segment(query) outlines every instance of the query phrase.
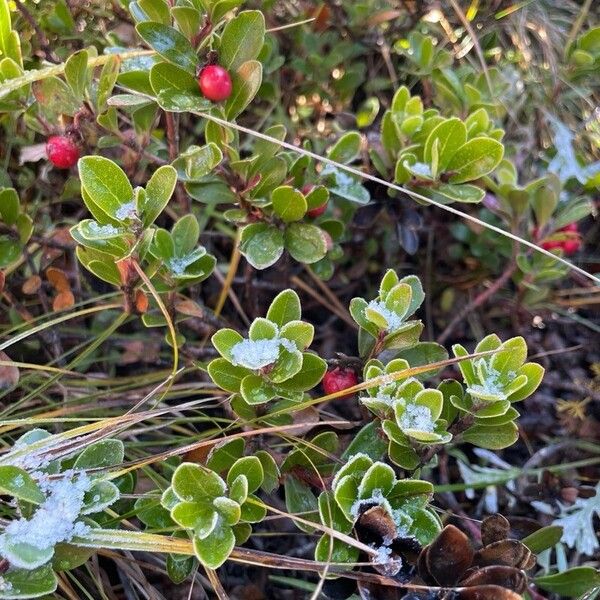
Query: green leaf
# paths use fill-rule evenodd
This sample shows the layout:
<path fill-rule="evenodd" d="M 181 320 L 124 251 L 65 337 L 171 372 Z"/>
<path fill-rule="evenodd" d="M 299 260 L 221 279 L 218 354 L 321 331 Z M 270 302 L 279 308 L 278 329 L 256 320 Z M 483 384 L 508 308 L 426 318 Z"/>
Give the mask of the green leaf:
<path fill-rule="evenodd" d="M 200 147 L 196 146 L 192 146 L 186 151 L 180 154 L 172 164 L 177 169 L 180 179 L 184 181 L 196 181 L 200 180 L 210 173 L 223 159 L 223 154 L 219 147 L 214 143 L 210 143 Z"/>
<path fill-rule="evenodd" d="M 174 244 L 176 256 L 186 256 L 194 250 L 199 240 L 200 230 L 197 218 L 192 214 L 187 214 L 179 219 L 172 228 L 171 234 Z"/>
<path fill-rule="evenodd" d="M 87 156 L 79 159 L 79 171 L 82 187 L 96 205 L 111 218 L 121 221 L 118 216 L 120 208 L 133 200 L 133 189 L 126 175 L 122 169 L 109 159 L 98 156 Z"/>
<path fill-rule="evenodd" d="M 290 186 L 281 186 L 272 191 L 271 197 L 274 213 L 286 223 L 300 220 L 305 214 L 307 210 L 307 204 L 304 195 L 299 191 Z"/>
<path fill-rule="evenodd" d="M 247 478 L 248 484 L 248 493 L 252 493 L 259 489 L 263 482 L 264 474 L 261 461 L 255 456 L 247 456 L 238 459 L 229 470 L 227 477 L 227 482 L 230 487 L 234 481 L 239 475 L 243 475 Z"/>
<path fill-rule="evenodd" d="M 314 325 L 300 321 L 292 321 L 283 326 L 280 333 L 282 337 L 294 342 L 298 350 L 303 351 L 311 344 L 314 336 Z"/>
<path fill-rule="evenodd" d="M 388 440 L 380 429 L 378 421 L 373 421 L 366 425 L 354 436 L 348 447 L 343 454 L 341 458 L 346 461 L 350 456 L 358 454 L 364 454 L 374 460 L 381 460 L 385 454 L 388 446 Z"/>
<path fill-rule="evenodd" d="M 82 469 L 105 468 L 117 465 L 122 463 L 124 458 L 124 445 L 122 441 L 114 439 L 106 439 L 95 443 L 87 447 L 78 457 L 74 464 L 74 469 Z"/>
<path fill-rule="evenodd" d="M 111 56 L 108 61 L 104 64 L 98 81 L 96 101 L 96 109 L 99 114 L 105 111 L 107 106 L 107 100 L 111 94 L 118 77 L 121 64 L 119 57 L 115 56 Z"/>
<path fill-rule="evenodd" d="M 474 185 L 468 184 L 454 185 L 456 184 L 441 184 L 435 188 L 427 189 L 418 187 L 418 191 L 424 195 L 429 197 L 436 201 L 444 204 L 448 204 L 453 202 L 474 203 L 478 203 L 483 200 L 485 194 L 484 190 Z"/>
<path fill-rule="evenodd" d="M 83 505 L 80 515 L 86 515 L 101 512 L 110 506 L 119 499 L 120 495 L 119 489 L 113 482 L 100 480 L 94 482 L 88 491 L 84 494 Z"/>
<path fill-rule="evenodd" d="M 219 51 L 220 65 L 231 72 L 235 72 L 244 63 L 257 58 L 264 43 L 265 33 L 265 20 L 262 12 L 255 10 L 241 12 L 227 23 L 222 33 Z"/>
<path fill-rule="evenodd" d="M 284 247 L 284 237 L 282 232 L 278 229 L 265 223 L 254 223 L 244 227 L 241 234 L 240 245 L 240 250 L 250 264 L 257 269 L 264 269 L 274 264 L 281 257 Z"/>
<path fill-rule="evenodd" d="M 359 498 L 363 499 L 370 498 L 375 490 L 380 490 L 385 497 L 391 489 L 395 481 L 395 475 L 394 471 L 390 466 L 380 462 L 376 462 L 370 467 L 361 480 L 358 490 Z"/>
<path fill-rule="evenodd" d="M 507 448 L 516 442 L 519 436 L 517 425 L 513 422 L 509 422 L 501 425 L 487 425 L 475 424 L 464 432 L 460 437 L 461 440 L 472 444 L 481 448 L 496 450 Z"/>
<path fill-rule="evenodd" d="M 65 64 L 65 77 L 75 97 L 80 100 L 83 99 L 88 79 L 88 64 L 89 56 L 87 50 L 81 50 L 71 55 L 67 60 Z"/>
<path fill-rule="evenodd" d="M 0 493 L 11 496 L 15 498 L 36 504 L 40 504 L 45 501 L 45 496 L 42 492 L 33 478 L 25 471 L 15 466 L 7 465 L 0 467 Z"/>
<path fill-rule="evenodd" d="M 348 164 L 354 161 L 360 154 L 362 138 L 359 132 L 346 132 L 328 152 L 328 158 L 333 161 L 344 164 Z"/>
<path fill-rule="evenodd" d="M 228 441 L 219 443 L 212 448 L 210 452 L 206 463 L 207 467 L 216 472 L 222 472 L 229 469 L 243 453 L 245 446 L 245 442 L 243 438 L 234 438 Z"/>
<path fill-rule="evenodd" d="M 262 81 L 262 64 L 255 60 L 243 62 L 233 74 L 232 79 L 232 92 L 225 105 L 225 112 L 229 120 L 236 118 L 250 103 L 259 91 Z"/>
<path fill-rule="evenodd" d="M 276 462 L 270 453 L 264 450 L 259 450 L 255 454 L 259 459 L 263 468 L 264 477 L 262 485 L 262 489 L 267 493 L 271 493 L 277 489 L 279 485 L 280 472 Z"/>
<path fill-rule="evenodd" d="M 304 520 L 318 522 L 318 502 L 316 497 L 309 486 L 297 479 L 294 475 L 288 474 L 284 481 L 285 499 L 287 511 L 292 515 L 297 513 L 301 514 Z M 298 528 L 307 533 L 312 533 L 316 530 L 312 527 L 299 522 L 293 521 Z"/>
<path fill-rule="evenodd" d="M 154 22 L 149 21 L 140 23 L 136 27 L 138 34 L 161 56 L 169 62 L 180 67 L 191 75 L 195 75 L 198 64 L 198 58 L 193 48 L 188 40 L 178 31 L 172 27 Z"/>
<path fill-rule="evenodd" d="M 544 376 L 545 370 L 542 366 L 537 363 L 526 363 L 517 370 L 516 376 L 527 375 L 527 384 L 508 396 L 511 403 L 523 400 L 531 395 L 539 386 Z"/>
<path fill-rule="evenodd" d="M 297 374 L 278 385 L 280 389 L 296 391 L 307 391 L 315 387 L 322 379 L 327 368 L 326 362 L 315 354 L 306 351 L 302 356 L 302 368 Z"/>
<path fill-rule="evenodd" d="M 597 569 L 590 567 L 576 567 L 563 572 L 551 575 L 547 575 L 535 578 L 533 583 L 545 590 L 562 596 L 571 597 L 577 597 L 581 596 L 593 588 L 600 587 L 600 574 Z"/>
<path fill-rule="evenodd" d="M 299 296 L 294 290 L 286 289 L 281 292 L 273 299 L 267 312 L 266 318 L 280 327 L 289 322 L 301 319 L 301 306 Z"/>
<path fill-rule="evenodd" d="M 198 465 L 190 463 L 183 463 L 178 466 L 173 475 L 172 482 L 173 489 L 178 498 L 183 501 L 194 502 L 201 502 L 224 495 L 226 491 L 226 486 L 224 481 L 215 473 Z"/>
<path fill-rule="evenodd" d="M 459 118 L 452 118 L 442 122 L 433 129 L 426 141 L 424 149 L 424 156 L 425 162 L 432 163 L 432 150 L 434 142 L 438 140 L 438 172 L 444 172 L 450 161 L 459 148 L 465 144 L 467 137 L 467 130 L 465 125 Z"/>
<path fill-rule="evenodd" d="M 155 171 L 146 186 L 146 192 L 144 204 L 138 207 L 138 212 L 142 215 L 144 227 L 150 226 L 165 208 L 174 192 L 177 181 L 177 172 L 172 166 L 164 165 Z"/>
<path fill-rule="evenodd" d="M 227 328 L 223 328 L 218 331 L 212 336 L 211 341 L 213 345 L 219 354 L 231 362 L 233 361 L 231 354 L 231 349 L 237 344 L 245 339 L 235 330 Z"/>
<path fill-rule="evenodd" d="M 500 162 L 504 154 L 504 146 L 499 142 L 493 139 L 485 137 L 475 137 L 467 142 L 459 148 L 448 163 L 447 170 L 455 172 L 450 179 L 450 183 L 463 183 L 477 179 L 493 171 Z"/>
<path fill-rule="evenodd" d="M 81 104 L 73 94 L 69 86 L 63 81 L 56 77 L 47 77 L 39 81 L 35 82 L 32 87 L 33 93 L 41 109 L 49 118 L 53 118 L 58 114 L 64 114 L 72 116 L 81 108 Z"/>
<path fill-rule="evenodd" d="M 20 598 L 32 598 L 44 596 L 51 594 L 56 590 L 57 584 L 57 579 L 51 565 L 45 565 L 34 570 L 14 568 L 10 568 L 9 571 L 2 575 L 5 584 L 0 592 L 0 599 L 12 600 Z M 3 3 L 4 2 L 0 2 L 0 7 Z"/>
<path fill-rule="evenodd" d="M 231 528 L 221 520 L 214 529 L 206 538 L 202 539 L 195 536 L 193 540 L 194 550 L 197 557 L 204 566 L 211 569 L 215 569 L 221 566 L 228 558 L 235 545 L 235 537 Z"/>
<path fill-rule="evenodd" d="M 20 211 L 20 206 L 18 194 L 14 188 L 0 189 L 0 218 L 7 226 L 12 226 L 16 224 Z"/>
<path fill-rule="evenodd" d="M 563 527 L 550 525 L 549 526 L 543 527 L 521 540 L 524 545 L 528 547 L 533 554 L 538 554 L 546 550 L 551 548 L 560 542 L 563 534 Z"/>
<path fill-rule="evenodd" d="M 240 391 L 241 383 L 244 378 L 252 373 L 249 369 L 242 367 L 233 365 L 224 358 L 217 358 L 209 363 L 207 369 L 209 375 L 215 384 L 226 391 L 236 393 Z"/>
<path fill-rule="evenodd" d="M 296 222 L 287 227 L 285 231 L 285 247 L 293 258 L 298 261 L 308 264 L 316 262 L 324 257 L 327 251 L 327 242 L 324 234 L 320 228 L 314 225 Z"/>

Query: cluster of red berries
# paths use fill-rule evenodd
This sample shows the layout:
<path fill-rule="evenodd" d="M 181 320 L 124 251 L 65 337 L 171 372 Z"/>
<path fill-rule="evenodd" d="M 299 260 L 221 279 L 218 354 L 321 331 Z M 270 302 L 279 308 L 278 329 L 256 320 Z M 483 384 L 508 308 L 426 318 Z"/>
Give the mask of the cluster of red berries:
<path fill-rule="evenodd" d="M 336 367 L 325 374 L 322 381 L 323 388 L 326 395 L 332 394 L 352 387 L 358 384 L 357 374 L 351 369 Z M 352 394 L 341 397 L 344 398 L 349 398 Z"/>
<path fill-rule="evenodd" d="M 228 71 L 221 66 L 212 64 L 205 67 L 200 71 L 198 82 L 200 90 L 207 99 L 216 102 L 220 102 L 229 98 L 232 92 L 232 80 Z"/>
<path fill-rule="evenodd" d="M 540 244 L 542 248 L 547 250 L 560 249 L 567 255 L 571 255 L 577 252 L 580 248 L 582 244 L 581 237 L 578 231 L 578 227 L 576 223 L 571 223 L 559 229 L 558 232 L 567 234 L 565 239 L 559 240 L 542 240 Z M 539 231 L 536 227 L 533 232 L 535 240 L 539 240 Z"/>

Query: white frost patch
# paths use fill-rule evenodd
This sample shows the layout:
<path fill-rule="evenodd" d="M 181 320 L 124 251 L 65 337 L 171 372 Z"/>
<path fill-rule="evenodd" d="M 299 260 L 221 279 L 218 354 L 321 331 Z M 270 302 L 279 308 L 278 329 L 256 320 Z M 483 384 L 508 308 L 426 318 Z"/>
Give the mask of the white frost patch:
<path fill-rule="evenodd" d="M 119 234 L 119 230 L 115 227 L 109 224 L 105 225 L 101 225 L 94 221 L 90 221 L 88 224 L 88 229 L 92 234 L 106 236 Z"/>
<path fill-rule="evenodd" d="M 366 307 L 376 312 L 384 318 L 387 323 L 388 331 L 394 331 L 400 328 L 402 324 L 402 317 L 395 313 L 391 310 L 386 307 L 384 302 L 380 300 L 371 300 Z"/>
<path fill-rule="evenodd" d="M 296 351 L 296 347 L 294 343 L 288 339 L 276 337 L 272 339 L 253 340 L 245 339 L 239 342 L 232 347 L 231 352 L 232 363 L 236 366 L 240 365 L 250 369 L 257 370 L 265 367 L 275 362 L 279 358 L 280 346 L 291 352 Z"/>
<path fill-rule="evenodd" d="M 194 254 L 190 254 L 183 257 L 175 257 L 171 258 L 168 262 L 168 266 L 171 272 L 177 275 L 182 275 L 188 267 L 196 261 L 198 257 Z"/>
<path fill-rule="evenodd" d="M 8 592 L 12 591 L 13 587 L 12 583 L 11 583 L 0 576 L 0 592 Z"/>
<path fill-rule="evenodd" d="M 136 216 L 136 205 L 134 201 L 121 205 L 117 211 L 116 210 L 115 216 L 118 220 L 122 220 L 129 219 Z"/>
<path fill-rule="evenodd" d="M 83 507 L 85 494 L 90 488 L 92 482 L 84 472 L 76 475 L 72 473 L 65 473 L 65 477 L 58 479 L 50 479 L 42 478 L 39 482 L 40 487 L 47 496 L 46 500 L 40 505 L 30 519 L 21 518 L 8 524 L 0 538 L 0 554 L 2 554 L 5 541 L 10 538 L 11 543 L 26 544 L 40 550 L 52 548 L 59 542 L 68 542 L 74 537 L 86 534 L 89 530 L 88 526 L 77 520 Z"/>
<path fill-rule="evenodd" d="M 400 418 L 399 425 L 403 431 L 409 429 L 426 432 L 434 432 L 434 423 L 431 411 L 428 407 L 415 404 L 408 404 Z"/>

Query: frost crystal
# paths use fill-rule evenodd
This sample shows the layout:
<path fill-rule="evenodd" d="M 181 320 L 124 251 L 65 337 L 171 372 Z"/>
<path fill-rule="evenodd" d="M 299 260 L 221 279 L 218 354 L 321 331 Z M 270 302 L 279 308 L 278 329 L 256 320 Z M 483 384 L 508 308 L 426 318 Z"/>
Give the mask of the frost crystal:
<path fill-rule="evenodd" d="M 425 432 L 434 432 L 434 424 L 431 411 L 428 407 L 415 404 L 408 404 L 399 420 L 399 425 L 403 431 L 409 429 Z"/>
<path fill-rule="evenodd" d="M 171 258 L 168 262 L 168 267 L 172 273 L 178 275 L 182 275 L 185 271 L 191 264 L 197 260 L 196 256 L 192 254 L 182 257 L 175 257 Z"/>
<path fill-rule="evenodd" d="M 295 344 L 289 340 L 277 337 L 270 339 L 252 340 L 246 339 L 239 342 L 232 347 L 231 352 L 232 364 L 239 365 L 255 370 L 263 368 L 275 362 L 279 356 L 280 346 L 291 352 L 296 350 Z"/>
<path fill-rule="evenodd" d="M 128 219 L 136 215 L 136 205 L 134 201 L 124 204 L 116 211 L 115 216 L 118 220 L 123 220 Z"/>
<path fill-rule="evenodd" d="M 376 312 L 384 318 L 387 323 L 387 331 L 394 331 L 400 328 L 402 324 L 402 317 L 386 307 L 384 302 L 380 300 L 371 300 L 366 307 Z"/>
<path fill-rule="evenodd" d="M 13 588 L 12 584 L 8 581 L 7 581 L 2 577 L 0 575 L 0 592 L 10 592 Z"/>
<path fill-rule="evenodd" d="M 88 227 L 89 231 L 93 234 L 100 235 L 115 235 L 119 233 L 119 230 L 115 227 L 109 224 L 107 225 L 99 225 L 96 221 L 92 221 L 88 223 Z"/>
<path fill-rule="evenodd" d="M 46 500 L 40 505 L 30 519 L 21 518 L 8 524 L 0 538 L 0 554 L 4 554 L 4 547 L 6 542 L 22 544 L 26 544 L 40 550 L 52 548 L 59 542 L 69 542 L 73 537 L 84 535 L 90 529 L 87 525 L 77 520 L 84 504 L 84 496 L 91 486 L 91 481 L 85 473 L 81 473 L 74 476 L 72 472 L 57 480 L 43 479 L 39 482 L 40 487 L 47 496 Z M 13 562 L 13 557 L 8 558 Z"/>

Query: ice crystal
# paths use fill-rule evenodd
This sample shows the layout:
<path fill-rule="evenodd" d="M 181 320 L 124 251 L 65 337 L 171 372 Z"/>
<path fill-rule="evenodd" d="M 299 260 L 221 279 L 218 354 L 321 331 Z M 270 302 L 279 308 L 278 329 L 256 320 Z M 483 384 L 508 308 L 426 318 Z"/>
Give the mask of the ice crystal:
<path fill-rule="evenodd" d="M 384 318 L 387 324 L 387 331 L 394 331 L 400 328 L 402 324 L 402 317 L 397 314 L 388 308 L 386 306 L 384 302 L 380 300 L 371 300 L 366 307 L 376 312 Z"/>
<path fill-rule="evenodd" d="M 267 339 L 253 340 L 245 339 L 232 346 L 231 353 L 232 362 L 235 366 L 240 365 L 255 370 L 261 369 L 275 362 L 278 359 L 281 346 L 290 352 L 297 350 L 295 344 L 288 339 L 275 337 L 271 339 Z"/>
<path fill-rule="evenodd" d="M 399 420 L 399 425 L 403 431 L 409 429 L 425 432 L 433 432 L 435 423 L 432 418 L 431 410 L 426 406 L 414 404 L 410 404 L 406 406 Z"/>

